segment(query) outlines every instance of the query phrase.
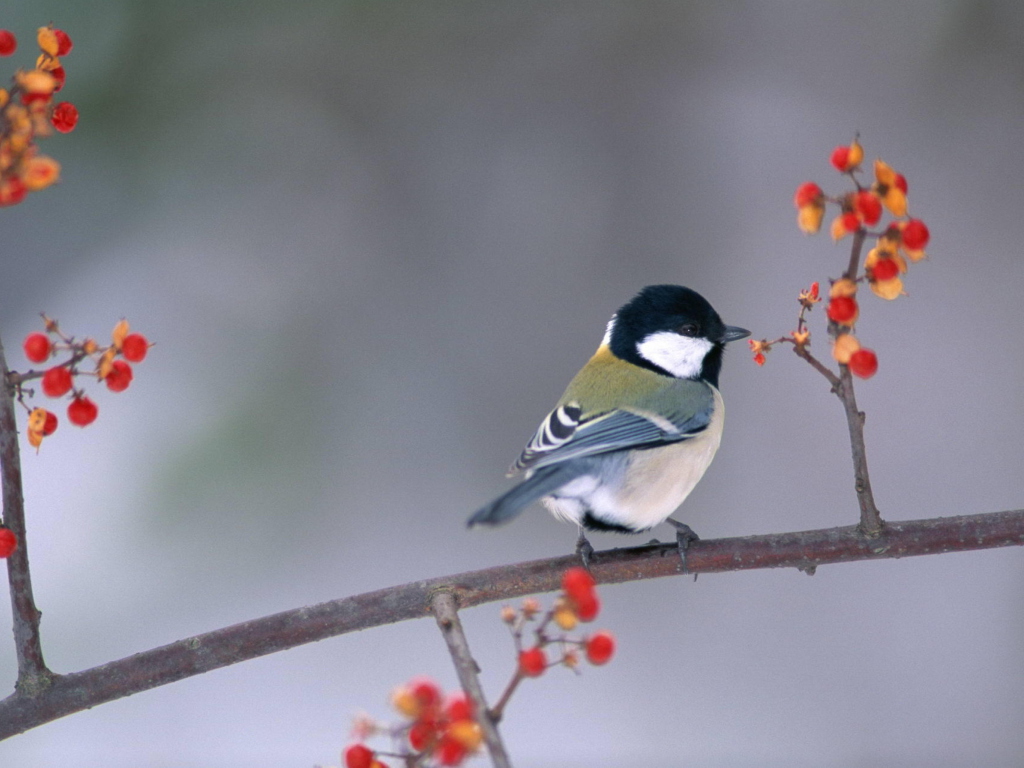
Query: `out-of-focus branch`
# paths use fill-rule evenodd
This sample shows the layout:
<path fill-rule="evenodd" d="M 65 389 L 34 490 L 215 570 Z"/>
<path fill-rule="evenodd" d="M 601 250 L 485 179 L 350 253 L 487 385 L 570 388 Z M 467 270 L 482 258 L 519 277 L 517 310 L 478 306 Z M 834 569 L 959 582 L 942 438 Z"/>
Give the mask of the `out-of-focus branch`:
<path fill-rule="evenodd" d="M 52 677 L 44 662 L 39 632 L 40 613 L 34 602 L 29 567 L 19 446 L 13 393 L 2 345 L 0 342 L 0 484 L 2 484 L 3 522 L 14 534 L 19 544 L 7 559 L 8 578 L 12 605 L 14 639 L 18 665 L 17 689 L 21 693 L 31 695 L 46 687 Z"/>
<path fill-rule="evenodd" d="M 483 690 L 478 678 L 479 668 L 470 651 L 457 611 L 457 599 L 453 591 L 441 589 L 435 592 L 430 601 L 432 611 L 445 640 L 457 671 L 461 686 L 472 702 L 474 717 L 480 727 L 494 766 L 498 768 L 511 768 L 511 763 L 495 722 L 491 717 Z"/>
<path fill-rule="evenodd" d="M 576 556 L 570 555 L 425 580 L 275 614 L 189 638 L 81 672 L 53 677 L 49 687 L 34 691 L 22 688 L 0 702 L 0 739 L 93 706 L 239 662 L 341 634 L 430 615 L 431 597 L 441 589 L 456 596 L 461 609 L 529 594 L 560 590 L 563 571 L 579 562 Z M 903 522 L 888 522 L 875 538 L 863 536 L 858 525 L 802 532 L 696 541 L 687 549 L 687 573 L 711 573 L 762 568 L 794 567 L 809 572 L 820 565 L 883 558 L 896 558 L 1024 544 L 1024 509 L 1004 512 Z M 682 574 L 682 564 L 675 542 L 597 552 L 592 559 L 592 572 L 599 583 L 617 583 Z"/>

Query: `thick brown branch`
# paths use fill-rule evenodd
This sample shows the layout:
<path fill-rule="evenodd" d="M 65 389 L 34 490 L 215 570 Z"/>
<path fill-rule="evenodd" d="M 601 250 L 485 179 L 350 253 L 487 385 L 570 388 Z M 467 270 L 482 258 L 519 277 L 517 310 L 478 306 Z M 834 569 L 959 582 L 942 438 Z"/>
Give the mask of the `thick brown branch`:
<path fill-rule="evenodd" d="M 14 637 L 18 666 L 18 691 L 30 695 L 45 687 L 52 677 L 44 662 L 39 633 L 40 613 L 34 603 L 29 567 L 19 446 L 14 402 L 2 345 L 0 342 L 0 480 L 3 502 L 3 522 L 14 534 L 18 542 L 17 547 L 7 560 L 8 578 L 12 604 Z"/>
<path fill-rule="evenodd" d="M 497 768 L 511 768 L 511 763 L 496 725 L 489 712 L 485 696 L 478 677 L 479 668 L 472 655 L 457 612 L 457 598 L 451 590 L 437 590 L 431 598 L 431 607 L 443 635 L 456 668 L 461 685 L 473 704 L 474 717 L 479 724 L 493 764 Z"/>
<path fill-rule="evenodd" d="M 20 689 L 0 703 L 0 740 L 74 712 L 235 663 L 345 633 L 429 615 L 431 596 L 441 589 L 453 593 L 462 609 L 485 603 L 559 589 L 562 571 L 579 562 L 575 554 L 421 581 L 271 615 L 173 643 L 81 672 L 55 677 L 45 690 Z M 876 538 L 864 537 L 857 526 L 789 533 L 692 542 L 686 560 L 689 573 L 710 573 L 761 568 L 795 567 L 806 571 L 823 564 L 882 558 L 894 558 L 1024 544 L 1024 509 L 988 514 L 888 523 Z M 594 575 L 599 583 L 619 583 L 681 574 L 682 562 L 674 542 L 598 552 L 591 561 Z"/>

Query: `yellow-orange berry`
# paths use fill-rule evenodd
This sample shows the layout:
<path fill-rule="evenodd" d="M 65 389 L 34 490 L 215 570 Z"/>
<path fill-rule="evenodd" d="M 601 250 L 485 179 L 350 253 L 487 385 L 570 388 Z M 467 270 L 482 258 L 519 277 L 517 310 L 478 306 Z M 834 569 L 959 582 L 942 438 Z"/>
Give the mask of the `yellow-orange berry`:
<path fill-rule="evenodd" d="M 835 360 L 842 364 L 848 363 L 850 356 L 860 348 L 859 342 L 856 337 L 851 334 L 840 334 L 835 340 L 832 349 L 832 355 Z"/>

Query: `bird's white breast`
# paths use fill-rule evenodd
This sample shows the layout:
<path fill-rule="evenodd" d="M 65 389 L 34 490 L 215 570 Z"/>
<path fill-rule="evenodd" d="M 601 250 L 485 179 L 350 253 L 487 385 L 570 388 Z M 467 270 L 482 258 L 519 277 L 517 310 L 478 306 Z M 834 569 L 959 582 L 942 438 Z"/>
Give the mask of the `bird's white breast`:
<path fill-rule="evenodd" d="M 712 386 L 714 402 L 710 423 L 700 434 L 686 440 L 656 448 L 630 452 L 622 470 L 600 476 L 587 474 L 574 480 L 559 490 L 556 495 L 543 498 L 544 505 L 558 518 L 579 523 L 588 510 L 599 519 L 638 531 L 648 530 L 666 520 L 688 496 L 706 471 L 719 447 L 724 424 L 724 403 L 718 390 Z"/>

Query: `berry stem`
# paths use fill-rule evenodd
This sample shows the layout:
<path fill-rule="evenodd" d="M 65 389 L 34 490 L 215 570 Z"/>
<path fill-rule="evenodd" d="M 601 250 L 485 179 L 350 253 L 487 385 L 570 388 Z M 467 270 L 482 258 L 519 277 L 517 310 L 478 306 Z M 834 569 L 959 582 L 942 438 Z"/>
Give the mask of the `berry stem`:
<path fill-rule="evenodd" d="M 496 726 L 497 720 L 489 711 L 478 675 L 479 667 L 472 655 L 457 612 L 457 600 L 453 591 L 441 589 L 434 592 L 430 601 L 431 609 L 449 649 L 463 690 L 469 698 L 473 707 L 474 717 L 480 727 L 494 766 L 498 768 L 511 768 L 511 762 Z"/>
<path fill-rule="evenodd" d="M 39 630 L 40 613 L 34 602 L 28 559 L 21 466 L 14 401 L 15 386 L 11 383 L 2 345 L 0 341 L 0 441 L 0 483 L 2 490 L 4 523 L 16 536 L 18 545 L 7 559 L 8 575 L 13 617 L 13 629 L 18 667 L 17 691 L 34 695 L 48 686 L 53 676 L 44 663 Z"/>

